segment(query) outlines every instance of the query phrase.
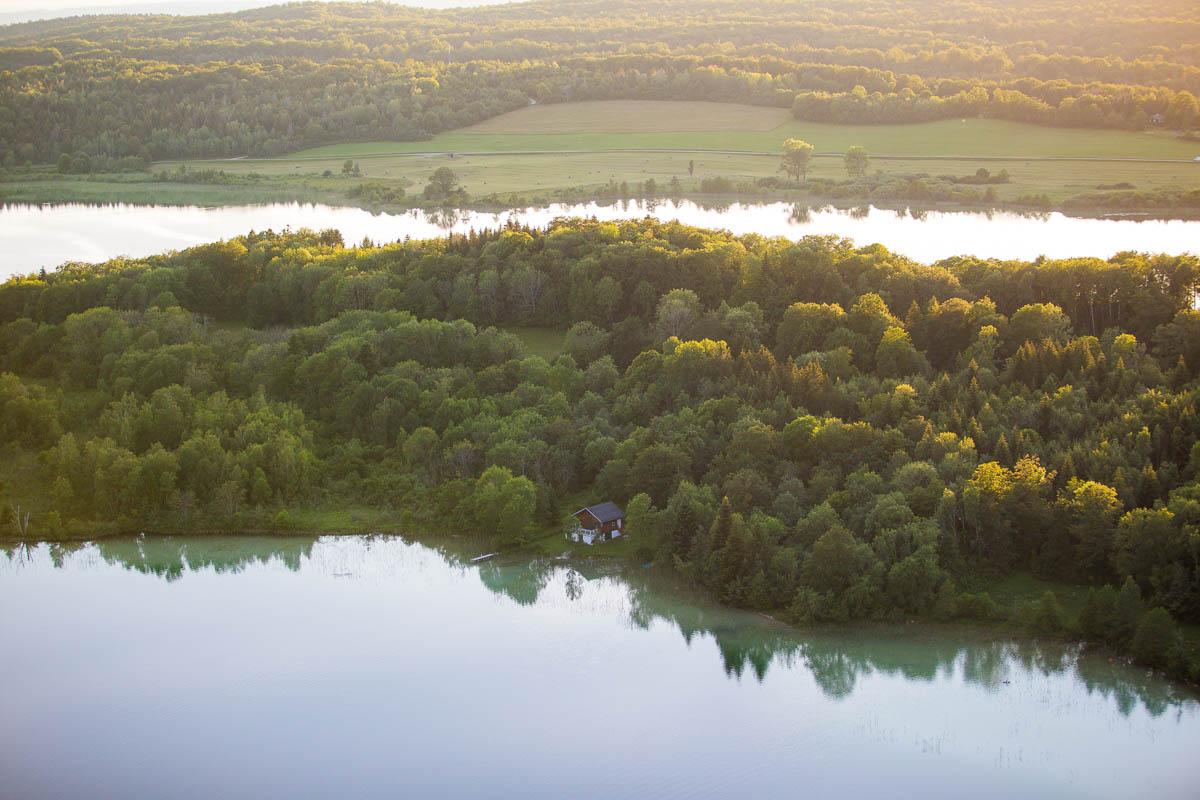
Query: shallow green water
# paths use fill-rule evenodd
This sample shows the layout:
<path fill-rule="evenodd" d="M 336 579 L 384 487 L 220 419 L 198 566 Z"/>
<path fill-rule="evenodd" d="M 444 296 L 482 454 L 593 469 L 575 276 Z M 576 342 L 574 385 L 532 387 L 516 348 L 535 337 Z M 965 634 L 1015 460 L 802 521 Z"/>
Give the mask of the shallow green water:
<path fill-rule="evenodd" d="M 1061 647 L 922 631 L 796 635 L 753 615 L 730 612 L 661 590 L 650 577 L 562 563 L 469 565 L 457 557 L 391 537 L 249 538 L 127 539 L 73 547 L 43 545 L 0 552 L 0 795 L 7 798 L 274 797 L 1055 797 L 1196 797 L 1200 791 L 1200 706 L 1193 697 L 1139 671 Z"/>

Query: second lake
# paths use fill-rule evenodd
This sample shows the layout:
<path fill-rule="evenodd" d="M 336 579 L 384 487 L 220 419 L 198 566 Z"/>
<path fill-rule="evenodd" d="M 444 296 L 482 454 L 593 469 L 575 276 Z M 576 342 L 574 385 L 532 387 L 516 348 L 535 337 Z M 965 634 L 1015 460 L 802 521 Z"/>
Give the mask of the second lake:
<path fill-rule="evenodd" d="M 925 263 L 957 255 L 1024 260 L 1092 256 L 1106 258 L 1125 250 L 1173 254 L 1200 251 L 1200 220 L 1154 220 L 1075 218 L 1056 213 L 1030 216 L 1012 213 L 915 212 L 867 207 L 851 210 L 828 208 L 805 210 L 785 203 L 706 206 L 690 201 L 631 201 L 608 204 L 584 203 L 513 209 L 498 212 L 461 209 L 374 213 L 359 208 L 293 203 L 227 207 L 107 205 L 68 204 L 54 205 L 16 204 L 0 207 L 0 279 L 56 267 L 68 261 L 99 262 L 119 256 L 140 257 L 264 230 L 337 228 L 348 244 L 370 238 L 374 243 L 441 237 L 448 233 L 501 227 L 509 221 L 542 228 L 558 217 L 593 217 L 603 220 L 654 218 L 733 232 L 796 239 L 810 235 L 834 235 L 849 238 L 860 246 L 881 243 L 892 251 Z"/>

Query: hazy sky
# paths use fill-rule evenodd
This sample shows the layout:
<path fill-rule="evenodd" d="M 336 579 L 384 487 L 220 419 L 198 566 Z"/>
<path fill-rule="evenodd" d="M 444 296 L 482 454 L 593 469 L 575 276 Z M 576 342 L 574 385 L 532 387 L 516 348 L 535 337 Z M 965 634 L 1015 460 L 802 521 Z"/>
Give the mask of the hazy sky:
<path fill-rule="evenodd" d="M 173 3 L 168 0 L 0 0 L 0 24 L 83 14 L 106 13 L 178 13 L 195 14 L 228 11 L 278 4 L 287 0 L 177 0 Z M 405 0 L 397 4 L 438 8 L 492 4 L 512 0 Z"/>

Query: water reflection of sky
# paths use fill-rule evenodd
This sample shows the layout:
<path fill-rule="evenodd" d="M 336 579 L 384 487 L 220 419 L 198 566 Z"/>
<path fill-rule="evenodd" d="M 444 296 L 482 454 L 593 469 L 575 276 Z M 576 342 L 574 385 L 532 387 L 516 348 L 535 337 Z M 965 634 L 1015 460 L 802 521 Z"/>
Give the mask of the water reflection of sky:
<path fill-rule="evenodd" d="M 663 592 L 654 576 L 618 577 L 610 569 L 547 563 L 470 565 L 453 556 L 391 538 L 244 538 L 118 539 L 81 547 L 41 546 L 0 555 L 0 760 L 0 773 L 17 796 L 241 796 L 669 797 L 804 796 L 1049 797 L 1189 797 L 1199 785 L 1200 708 L 1194 700 L 1144 673 L 1060 647 L 931 633 L 795 635 L 766 621 Z"/>
<path fill-rule="evenodd" d="M 0 278 L 55 267 L 67 261 L 99 261 L 123 255 L 139 257 L 264 229 L 338 228 L 348 243 L 426 238 L 505 224 L 509 220 L 540 228 L 559 216 L 594 216 L 608 221 L 649 215 L 703 227 L 727 229 L 734 233 L 799 238 L 806 235 L 842 235 L 863 246 L 880 242 L 893 251 L 925 263 L 957 255 L 1033 260 L 1037 257 L 1109 256 L 1124 250 L 1176 253 L 1200 251 L 1200 221 L 1071 218 L 1058 213 L 1030 216 L 1009 213 L 911 212 L 878 209 L 838 210 L 827 208 L 807 211 L 782 203 L 704 207 L 690 201 L 561 204 L 496 213 L 462 210 L 381 214 L 358 209 L 291 203 L 235 207 L 156 206 L 63 204 L 42 206 L 17 204 L 0 207 Z"/>

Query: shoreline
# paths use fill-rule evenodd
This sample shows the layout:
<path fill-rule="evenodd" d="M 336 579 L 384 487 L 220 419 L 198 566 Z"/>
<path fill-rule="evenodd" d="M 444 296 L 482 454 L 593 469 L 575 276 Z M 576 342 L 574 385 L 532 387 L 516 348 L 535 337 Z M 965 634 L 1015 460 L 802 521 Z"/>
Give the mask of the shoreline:
<path fill-rule="evenodd" d="M 34 169 L 28 172 L 0 172 L 0 205 L 122 205 L 218 208 L 285 203 L 296 203 L 360 209 L 373 214 L 398 214 L 415 211 L 463 210 L 489 212 L 563 204 L 690 201 L 709 209 L 735 204 L 787 203 L 812 209 L 832 207 L 843 210 L 872 206 L 883 209 L 923 212 L 1010 213 L 1035 216 L 1054 212 L 1080 219 L 1200 220 L 1200 205 L 1133 206 L 1118 202 L 1095 202 L 1092 190 L 1054 200 L 1039 194 L 1036 203 L 1022 202 L 1025 197 L 983 200 L 887 197 L 873 197 L 868 193 L 813 191 L 798 187 L 755 187 L 738 178 L 729 189 L 705 192 L 692 187 L 668 193 L 650 191 L 635 183 L 627 185 L 628 191 L 614 193 L 614 185 L 597 184 L 472 195 L 450 205 L 425 200 L 418 190 L 404 194 L 398 202 L 377 202 L 351 193 L 364 187 L 412 188 L 410 183 L 366 178 L 323 177 L 315 175 L 280 176 L 231 174 L 220 180 L 175 181 L 155 179 L 152 173 L 121 173 L 84 176 L 61 175 Z M 904 179 L 918 176 L 884 173 L 883 178 Z"/>
<path fill-rule="evenodd" d="M 1200 684 L 1174 677 L 1163 670 L 1147 667 L 1104 643 L 1090 641 L 1077 635 L 1054 635 L 1027 630 L 1009 617 L 992 620 L 913 618 L 892 620 L 876 619 L 818 622 L 802 625 L 778 617 L 779 610 L 766 611 L 729 605 L 720 601 L 676 571 L 653 562 L 647 565 L 637 565 L 624 553 L 606 553 L 597 546 L 585 547 L 564 542 L 564 552 L 554 556 L 536 550 L 536 543 L 545 541 L 555 534 L 547 535 L 510 549 L 482 540 L 449 533 L 418 534 L 368 526 L 356 530 L 248 528 L 169 531 L 110 532 L 87 536 L 73 533 L 61 538 L 0 536 L 0 548 L 23 546 L 66 544 L 85 545 L 112 539 L 149 537 L 160 538 L 205 538 L 255 536 L 267 538 L 379 536 L 396 538 L 436 550 L 449 549 L 471 566 L 469 551 L 446 547 L 452 542 L 478 541 L 483 552 L 496 551 L 497 560 L 548 560 L 562 564 L 596 562 L 613 567 L 622 578 L 627 577 L 634 568 L 647 567 L 657 572 L 665 585 L 661 588 L 682 600 L 706 604 L 728 611 L 750 615 L 799 637 L 815 634 L 848 633 L 863 634 L 904 631 L 916 635 L 940 631 L 966 633 L 993 641 L 1009 640 L 1048 641 L 1077 646 L 1111 662 L 1139 669 L 1200 700 Z"/>
<path fill-rule="evenodd" d="M 1055 213 L 1074 219 L 1126 221 L 1200 221 L 1200 208 L 1179 207 L 1137 210 L 1110 206 L 1079 208 L 1058 204 L 1047 207 L 1002 201 L 986 204 L 939 201 L 909 201 L 889 199 L 853 198 L 817 194 L 797 196 L 786 193 L 726 194 L 687 192 L 669 196 L 632 195 L 619 197 L 584 193 L 567 196 L 517 196 L 502 199 L 478 198 L 450 206 L 435 203 L 385 204 L 362 203 L 342 194 L 328 194 L 318 191 L 249 193 L 245 196 L 172 196 L 144 198 L 138 193 L 109 197 L 90 196 L 85 192 L 64 196 L 51 194 L 6 196 L 0 180 L 0 207 L 32 206 L 45 207 L 76 205 L 101 207 L 108 206 L 160 207 L 215 209 L 291 204 L 362 210 L 374 215 L 400 215 L 412 212 L 434 214 L 461 211 L 500 213 L 517 209 L 542 209 L 557 205 L 590 204 L 608 208 L 622 203 L 649 204 L 691 202 L 706 210 L 718 210 L 737 204 L 748 206 L 791 204 L 798 209 L 817 211 L 830 208 L 846 213 L 865 208 L 911 213 L 986 214 L 1010 214 L 1025 217 L 1037 217 Z M 204 184 L 186 184 L 199 187 L 209 186 Z"/>

